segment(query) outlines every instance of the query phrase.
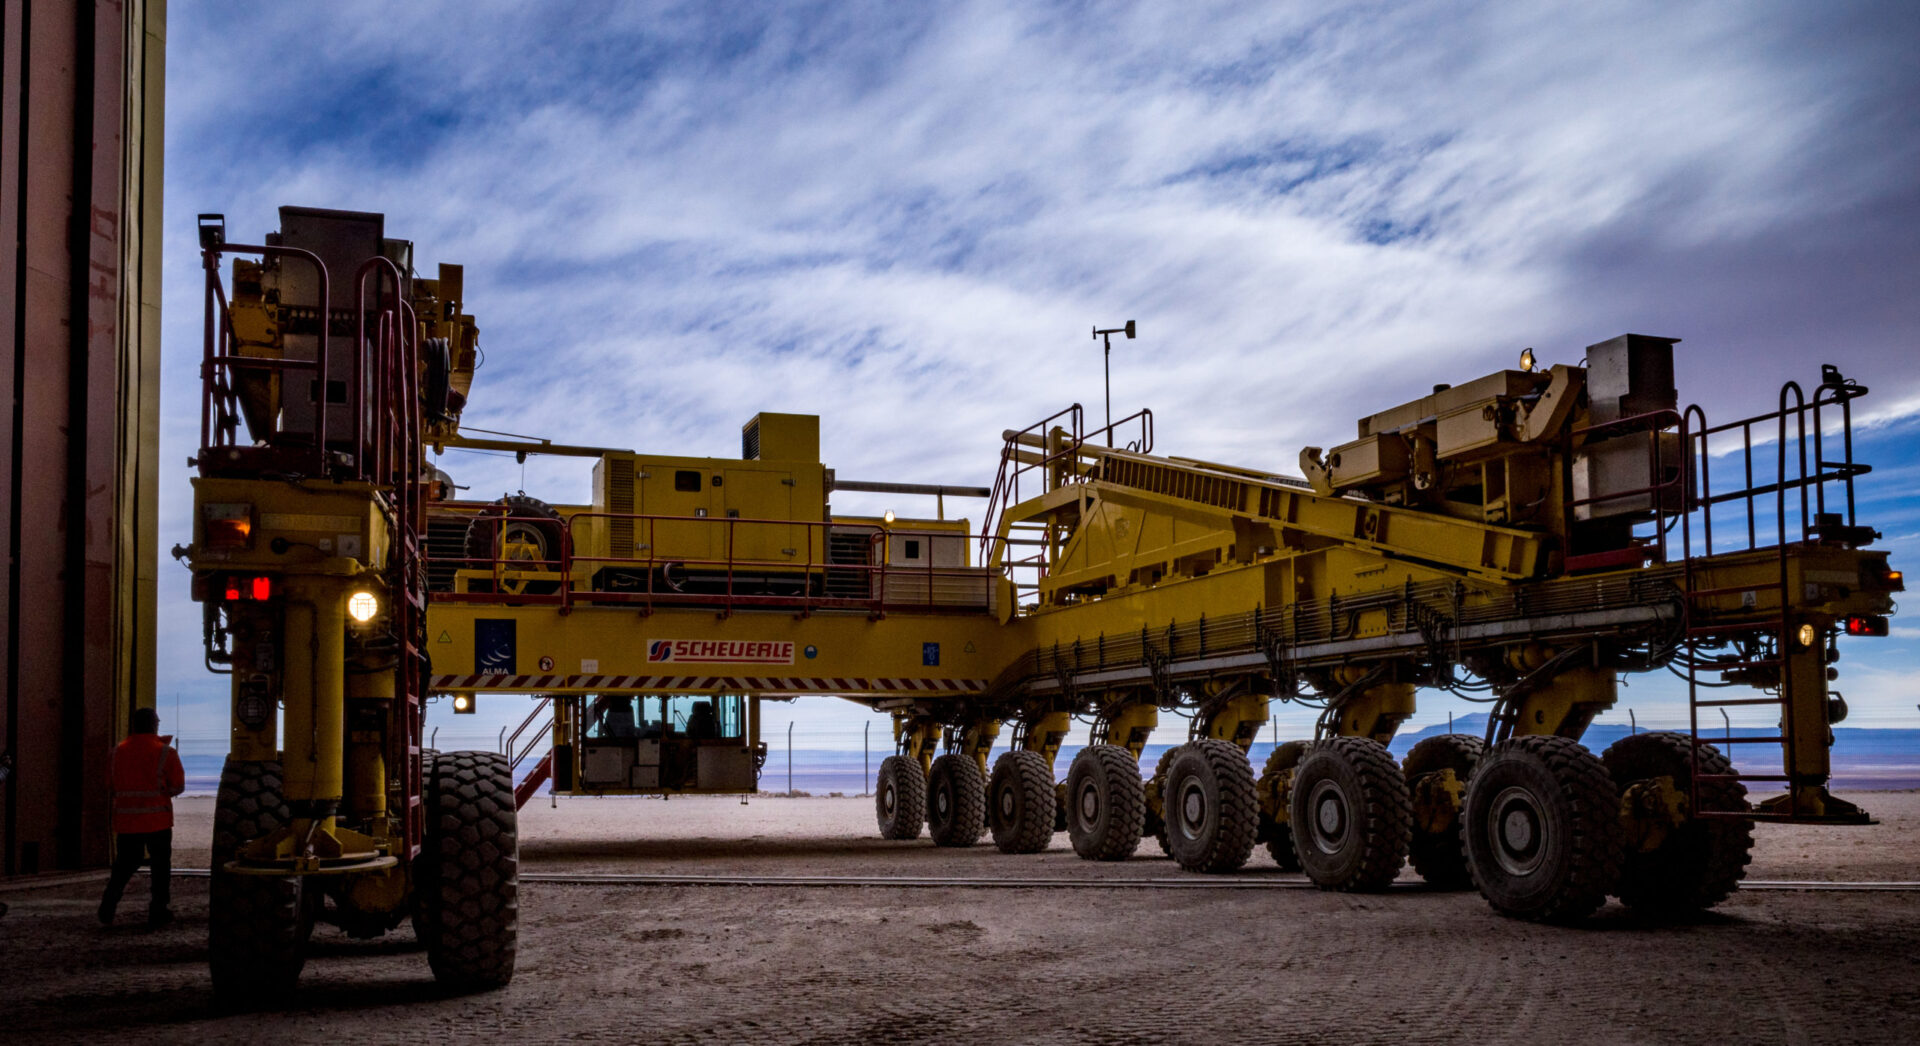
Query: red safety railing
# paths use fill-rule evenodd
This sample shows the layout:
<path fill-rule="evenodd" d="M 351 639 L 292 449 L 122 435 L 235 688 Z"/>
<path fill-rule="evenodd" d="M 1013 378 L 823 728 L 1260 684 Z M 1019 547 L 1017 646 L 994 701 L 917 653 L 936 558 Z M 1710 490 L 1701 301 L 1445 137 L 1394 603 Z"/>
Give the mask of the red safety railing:
<path fill-rule="evenodd" d="M 312 252 L 293 247 L 220 243 L 202 249 L 205 274 L 200 457 L 195 464 L 225 464 L 216 458 L 208 460 L 207 450 L 238 447 L 238 428 L 242 419 L 234 383 L 247 372 L 266 373 L 313 372 L 318 391 L 310 464 L 313 475 L 325 474 L 327 395 L 330 380 L 328 343 L 330 326 L 327 306 L 330 282 L 324 263 Z M 312 266 L 317 274 L 320 301 L 318 347 L 315 360 L 240 356 L 219 267 L 222 256 L 229 255 L 255 255 L 265 259 L 294 259 Z M 274 430 L 249 433 L 256 445 L 272 445 L 282 433 Z"/>
<path fill-rule="evenodd" d="M 1021 448 L 1037 446 L 1044 450 L 1054 423 L 1064 418 L 1070 423 L 1062 432 L 1075 449 L 1084 437 L 1083 407 L 1075 403 L 1023 429 L 1005 433 L 1000 463 L 983 518 L 979 555 L 981 563 L 989 563 L 990 538 L 997 533 L 999 520 L 1009 506 L 1020 502 L 1020 479 L 1026 473 L 1051 463 L 1062 454 L 1045 455 L 1035 461 L 1023 461 Z"/>
<path fill-rule="evenodd" d="M 401 767 L 403 799 L 395 813 L 410 858 L 418 853 L 424 821 L 420 759 L 426 677 L 424 548 L 425 492 L 418 333 L 411 307 L 400 295 L 406 277 L 389 258 L 372 257 L 355 272 L 355 306 L 351 311 L 332 308 L 332 278 L 317 254 L 291 246 L 224 243 L 215 238 L 202 247 L 205 277 L 200 450 L 194 461 L 203 474 L 268 476 L 283 481 L 322 480 L 369 483 L 385 505 L 391 529 L 386 577 L 391 600 L 389 616 L 401 653 L 395 677 L 400 703 L 385 753 L 389 766 Z M 230 254 L 313 266 L 317 285 L 313 314 L 314 358 L 242 356 L 220 270 L 221 259 Z M 239 381 L 248 375 L 282 376 L 280 398 L 243 445 L 238 436 L 243 417 Z M 340 404 L 332 399 L 331 339 L 337 322 L 349 327 L 353 341 L 351 369 Z M 284 405 L 296 392 L 289 375 L 312 375 L 313 430 L 288 430 Z M 330 416 L 337 406 L 351 417 L 350 438 L 340 439 L 330 429 Z M 306 304 L 281 302 L 282 309 L 300 312 Z"/>
<path fill-rule="evenodd" d="M 999 534 L 1001 521 L 1009 507 L 1025 500 L 1021 492 L 1021 478 L 1028 473 L 1043 470 L 1045 485 L 1035 495 L 1083 478 L 1080 462 L 1083 451 L 1100 441 L 1112 448 L 1115 435 L 1127 427 L 1138 424 L 1138 437 L 1126 443 L 1124 449 L 1141 454 L 1152 452 L 1154 432 L 1152 411 L 1145 408 L 1099 429 L 1086 431 L 1082 406 L 1076 403 L 1024 428 L 1005 432 L 1001 460 L 988 501 L 979 542 L 979 560 L 984 564 L 993 564 L 994 543 L 1003 541 Z M 1056 427 L 1059 431 L 1057 449 L 1048 449 L 1054 445 Z M 1068 425 L 1057 427 L 1056 423 L 1066 418 Z M 1011 560 L 1006 560 L 1007 567 L 1017 565 Z"/>

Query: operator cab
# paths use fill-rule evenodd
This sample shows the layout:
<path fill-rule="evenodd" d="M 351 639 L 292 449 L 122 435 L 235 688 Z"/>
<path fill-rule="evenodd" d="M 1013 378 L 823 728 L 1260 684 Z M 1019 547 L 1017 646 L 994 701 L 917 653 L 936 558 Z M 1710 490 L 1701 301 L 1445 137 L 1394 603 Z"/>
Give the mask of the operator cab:
<path fill-rule="evenodd" d="M 742 695 L 609 695 L 562 696 L 556 722 L 555 791 L 561 794 L 733 794 L 754 792 L 767 749 L 757 738 L 757 699 Z"/>

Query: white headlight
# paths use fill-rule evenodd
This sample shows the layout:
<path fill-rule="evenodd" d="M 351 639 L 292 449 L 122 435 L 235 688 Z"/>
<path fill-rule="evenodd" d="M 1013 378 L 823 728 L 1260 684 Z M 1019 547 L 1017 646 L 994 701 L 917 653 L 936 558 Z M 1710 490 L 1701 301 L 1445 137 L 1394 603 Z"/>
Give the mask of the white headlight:
<path fill-rule="evenodd" d="M 360 591 L 352 594 L 348 600 L 347 613 L 356 622 L 365 623 L 371 620 L 378 613 L 379 605 L 377 597 L 372 592 Z"/>

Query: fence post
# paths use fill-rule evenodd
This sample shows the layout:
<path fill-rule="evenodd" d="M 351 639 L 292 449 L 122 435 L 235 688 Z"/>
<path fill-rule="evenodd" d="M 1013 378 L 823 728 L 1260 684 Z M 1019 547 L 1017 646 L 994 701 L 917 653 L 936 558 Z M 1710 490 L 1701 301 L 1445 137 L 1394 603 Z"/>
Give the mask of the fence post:
<path fill-rule="evenodd" d="M 863 725 L 863 786 L 872 780 L 870 766 L 870 733 L 871 721 L 869 720 Z M 860 796 L 865 796 L 870 793 L 862 792 Z"/>
<path fill-rule="evenodd" d="M 790 719 L 787 739 L 788 785 L 788 797 L 792 798 L 794 793 L 793 780 L 793 750 L 792 745 L 793 723 Z"/>

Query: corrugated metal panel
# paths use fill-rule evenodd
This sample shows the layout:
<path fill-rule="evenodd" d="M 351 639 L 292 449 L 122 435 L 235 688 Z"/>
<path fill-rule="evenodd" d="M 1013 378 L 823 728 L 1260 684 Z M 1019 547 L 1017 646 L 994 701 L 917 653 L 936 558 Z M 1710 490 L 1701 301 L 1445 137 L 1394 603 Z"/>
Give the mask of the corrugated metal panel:
<path fill-rule="evenodd" d="M 152 703 L 156 468 L 151 449 L 157 443 L 159 180 L 164 3 L 91 4 L 65 0 L 8 0 L 0 27 L 0 295 L 9 324 L 0 334 L 0 467 L 6 474 L 0 512 L 7 550 L 0 582 L 6 594 L 4 723 L 0 723 L 0 757 L 10 761 L 0 812 L 5 874 L 100 865 L 108 854 L 107 760 L 133 703 Z"/>

